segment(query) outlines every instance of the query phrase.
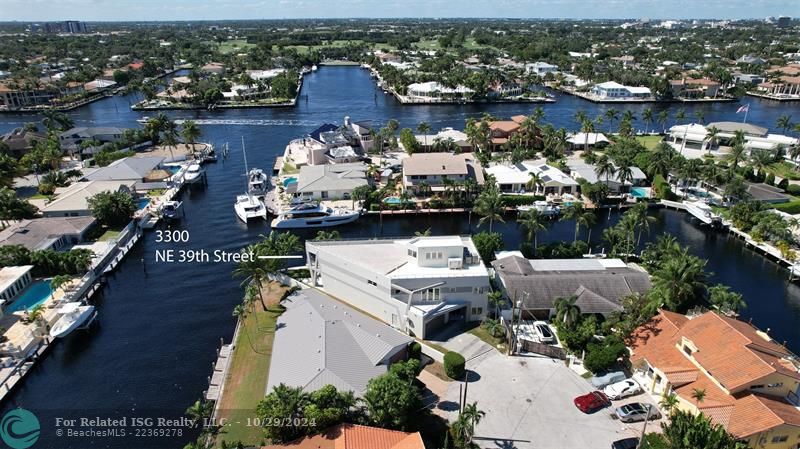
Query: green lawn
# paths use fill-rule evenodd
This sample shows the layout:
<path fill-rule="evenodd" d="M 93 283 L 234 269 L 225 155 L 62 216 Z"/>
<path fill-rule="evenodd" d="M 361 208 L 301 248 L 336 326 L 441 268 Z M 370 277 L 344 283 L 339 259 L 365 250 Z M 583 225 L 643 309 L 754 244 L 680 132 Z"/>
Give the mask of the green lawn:
<path fill-rule="evenodd" d="M 414 43 L 413 42 L 413 46 L 419 49 L 424 50 L 438 50 L 441 48 L 437 39 L 423 39 L 419 41 Z"/>
<path fill-rule="evenodd" d="M 792 164 L 788 162 L 784 161 L 780 161 L 772 164 L 767 169 L 767 171 L 773 173 L 777 177 L 789 179 L 794 180 L 800 179 L 800 171 Z"/>
<path fill-rule="evenodd" d="M 796 197 L 797 196 L 792 196 L 792 200 L 788 202 L 775 204 L 771 206 L 778 210 L 793 215 L 800 214 L 800 198 Z"/>
<path fill-rule="evenodd" d="M 249 314 L 245 319 L 238 335 L 219 407 L 219 419 L 224 418 L 229 425 L 223 428 L 215 441 L 218 448 L 224 440 L 229 443 L 240 441 L 247 446 L 262 444 L 264 437 L 261 427 L 247 425 L 248 418 L 254 419 L 256 406 L 265 395 L 275 329 L 277 318 L 284 310 L 277 304 L 286 289 L 276 284 L 270 284 L 264 288 L 264 294 L 268 309 L 263 311 L 259 302 L 255 303 L 256 314 Z"/>
<path fill-rule="evenodd" d="M 120 230 L 107 229 L 103 234 L 99 236 L 97 240 L 100 241 L 109 241 L 117 238 L 121 232 Z"/>
<path fill-rule="evenodd" d="M 237 39 L 235 40 L 230 40 L 223 42 L 218 45 L 218 51 L 224 54 L 241 52 L 246 51 L 256 46 L 257 45 L 249 43 L 245 40 L 241 39 Z"/>
<path fill-rule="evenodd" d="M 652 150 L 660 143 L 663 138 L 662 136 L 636 136 L 636 140 L 643 144 L 648 150 Z"/>
<path fill-rule="evenodd" d="M 299 54 L 304 55 L 309 53 L 314 50 L 318 50 L 323 48 L 336 47 L 343 47 L 351 43 L 356 44 L 364 41 L 358 40 L 335 40 L 331 41 L 326 41 L 321 45 L 315 45 L 311 46 L 303 45 L 288 45 L 284 47 L 290 49 L 295 49 Z M 277 49 L 277 46 L 273 46 L 273 49 Z"/>
<path fill-rule="evenodd" d="M 37 193 L 27 198 L 30 200 L 39 199 L 44 199 L 46 200 L 52 198 L 52 195 L 50 196 L 39 193 Z"/>
<path fill-rule="evenodd" d="M 507 349 L 506 340 L 503 338 L 498 338 L 491 335 L 482 325 L 478 325 L 467 332 L 479 338 L 485 342 L 495 347 L 499 351 L 504 354 Z"/>

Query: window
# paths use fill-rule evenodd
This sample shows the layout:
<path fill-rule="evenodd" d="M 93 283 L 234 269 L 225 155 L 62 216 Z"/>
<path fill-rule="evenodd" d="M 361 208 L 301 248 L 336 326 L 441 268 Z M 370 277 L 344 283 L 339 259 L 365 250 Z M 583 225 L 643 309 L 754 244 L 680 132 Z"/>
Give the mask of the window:
<path fill-rule="evenodd" d="M 429 288 L 423 292 L 423 299 L 427 301 L 438 301 L 440 298 L 440 289 L 438 288 Z"/>
<path fill-rule="evenodd" d="M 484 291 L 483 287 L 473 287 L 472 292 L 474 294 L 483 294 L 484 292 Z"/>
<path fill-rule="evenodd" d="M 779 443 L 786 442 L 788 439 L 788 435 L 782 435 L 780 436 L 774 436 L 771 441 L 774 445 L 774 443 Z"/>
<path fill-rule="evenodd" d="M 756 385 L 752 385 L 751 384 L 750 389 L 763 389 L 764 387 L 764 385 L 762 384 L 758 384 Z"/>
<path fill-rule="evenodd" d="M 430 260 L 431 258 L 431 254 L 430 252 L 426 252 L 425 257 L 426 255 L 425 259 L 427 260 Z"/>
<path fill-rule="evenodd" d="M 375 282 L 371 280 L 367 280 L 368 284 L 375 286 L 377 286 L 376 282 Z"/>
<path fill-rule="evenodd" d="M 692 349 L 690 348 L 686 345 L 684 345 L 683 348 L 683 350 L 687 355 L 692 356 Z"/>
<path fill-rule="evenodd" d="M 779 383 L 775 383 L 767 384 L 767 388 L 779 388 L 783 386 L 783 383 L 781 382 L 777 382 Z"/>
<path fill-rule="evenodd" d="M 482 307 L 472 307 L 471 310 L 471 314 L 474 315 L 481 315 L 483 312 Z"/>
<path fill-rule="evenodd" d="M 321 198 L 328 198 L 328 192 L 326 191 L 321 191 L 320 194 Z"/>

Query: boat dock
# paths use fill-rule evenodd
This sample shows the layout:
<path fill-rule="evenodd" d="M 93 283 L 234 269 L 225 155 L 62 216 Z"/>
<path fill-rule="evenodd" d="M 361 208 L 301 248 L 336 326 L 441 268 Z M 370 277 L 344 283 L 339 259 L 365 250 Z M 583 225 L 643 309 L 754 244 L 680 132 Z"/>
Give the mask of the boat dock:
<path fill-rule="evenodd" d="M 217 359 L 214 365 L 212 376 L 209 379 L 209 387 L 205 394 L 205 399 L 211 401 L 218 401 L 220 397 L 226 379 L 232 353 L 233 345 L 231 344 L 222 344 L 217 353 Z"/>

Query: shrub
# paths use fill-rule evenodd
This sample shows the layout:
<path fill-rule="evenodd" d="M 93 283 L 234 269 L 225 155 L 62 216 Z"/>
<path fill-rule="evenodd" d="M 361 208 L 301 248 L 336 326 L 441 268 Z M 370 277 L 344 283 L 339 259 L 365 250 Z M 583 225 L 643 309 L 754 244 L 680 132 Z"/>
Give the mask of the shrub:
<path fill-rule="evenodd" d="M 786 190 L 789 194 L 796 195 L 800 195 L 800 185 L 796 184 L 790 184 L 786 189 Z"/>
<path fill-rule="evenodd" d="M 624 343 L 617 338 L 609 337 L 602 344 L 590 343 L 587 348 L 587 354 L 584 361 L 584 367 L 594 373 L 605 371 L 615 366 L 619 358 L 623 356 L 626 351 Z"/>
<path fill-rule="evenodd" d="M 775 183 L 775 176 L 773 173 L 769 173 L 766 177 L 765 179 L 765 183 L 768 185 L 773 186 Z"/>
<path fill-rule="evenodd" d="M 409 358 L 414 359 L 420 359 L 422 351 L 422 349 L 421 344 L 417 342 L 413 342 L 409 347 L 408 352 L 409 354 Z"/>
<path fill-rule="evenodd" d="M 777 184 L 777 188 L 778 187 L 784 190 L 784 191 L 788 189 L 789 184 L 789 180 L 788 178 L 784 178 Z"/>
<path fill-rule="evenodd" d="M 540 201 L 545 199 L 545 197 L 538 195 L 503 195 L 501 199 L 503 206 L 508 207 L 512 207 L 524 205 L 531 205 L 536 201 Z"/>
<path fill-rule="evenodd" d="M 461 379 L 465 373 L 465 365 L 466 361 L 462 355 L 456 352 L 451 351 L 444 354 L 444 365 L 445 373 L 452 379 Z"/>
<path fill-rule="evenodd" d="M 783 212 L 794 215 L 796 214 L 800 214 L 800 201 L 791 201 L 785 203 L 775 204 L 774 207 L 776 209 Z"/>

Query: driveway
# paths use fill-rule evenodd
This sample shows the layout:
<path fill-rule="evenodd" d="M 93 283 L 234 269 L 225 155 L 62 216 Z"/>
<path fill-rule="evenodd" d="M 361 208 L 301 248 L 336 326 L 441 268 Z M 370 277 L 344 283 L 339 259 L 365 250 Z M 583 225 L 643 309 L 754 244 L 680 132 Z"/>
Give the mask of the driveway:
<path fill-rule="evenodd" d="M 567 449 L 608 448 L 616 439 L 640 435 L 642 424 L 623 424 L 611 418 L 612 409 L 626 402 L 651 401 L 648 395 L 640 395 L 617 402 L 613 406 L 590 415 L 580 412 L 573 404 L 573 398 L 593 390 L 587 381 L 565 366 L 563 362 L 543 357 L 506 357 L 486 344 L 490 352 L 484 352 L 468 333 L 445 342 L 448 349 L 460 348 L 469 352 L 467 367 L 472 372 L 468 386 L 467 403 L 477 402 L 479 408 L 487 413 L 477 427 L 475 442 L 483 448 L 521 449 L 525 448 L 548 449 Z M 445 404 L 458 403 L 460 382 L 452 382 L 448 387 Z M 451 406 L 444 413 L 450 421 L 456 420 L 457 413 Z M 659 427 L 656 423 L 647 427 L 653 431 Z"/>

